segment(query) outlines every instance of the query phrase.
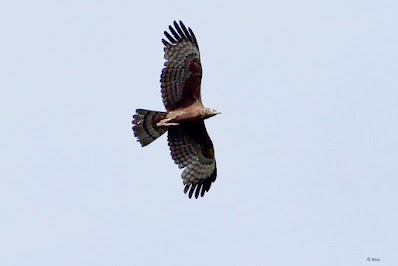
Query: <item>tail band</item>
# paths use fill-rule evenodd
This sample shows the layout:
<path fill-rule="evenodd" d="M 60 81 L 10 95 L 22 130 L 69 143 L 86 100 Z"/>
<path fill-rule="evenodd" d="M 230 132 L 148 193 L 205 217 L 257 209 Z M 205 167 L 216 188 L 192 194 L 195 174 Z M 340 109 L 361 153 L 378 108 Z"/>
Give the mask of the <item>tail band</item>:
<path fill-rule="evenodd" d="M 134 120 L 132 122 L 134 126 L 133 127 L 134 134 L 142 146 L 145 146 L 149 144 L 159 137 L 167 131 L 167 127 L 158 127 L 156 124 L 161 120 L 165 118 L 166 114 L 165 112 L 152 111 L 148 110 L 140 109 L 136 109 L 136 113 L 133 117 Z"/>

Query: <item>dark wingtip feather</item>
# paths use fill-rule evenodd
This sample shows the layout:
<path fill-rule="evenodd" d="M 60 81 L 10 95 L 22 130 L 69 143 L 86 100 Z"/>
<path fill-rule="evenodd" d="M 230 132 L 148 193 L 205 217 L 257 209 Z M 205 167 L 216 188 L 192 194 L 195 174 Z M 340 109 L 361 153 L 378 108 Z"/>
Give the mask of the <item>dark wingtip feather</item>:
<path fill-rule="evenodd" d="M 186 40 L 187 38 L 184 33 L 181 29 L 177 22 L 175 20 L 174 22 L 174 26 L 182 40 Z"/>
<path fill-rule="evenodd" d="M 179 36 L 172 26 L 169 26 L 169 29 L 170 31 L 177 40 L 177 41 L 181 42 L 182 40 L 180 36 Z"/>
<path fill-rule="evenodd" d="M 176 29 L 180 28 L 179 27 L 178 23 L 175 21 L 173 21 L 173 24 Z"/>
<path fill-rule="evenodd" d="M 185 36 L 187 37 L 190 42 L 194 42 L 193 41 L 187 29 L 181 20 L 179 21 L 180 23 L 180 25 L 183 31 Z"/>
<path fill-rule="evenodd" d="M 162 39 L 162 43 L 166 46 L 170 45 L 171 44 L 176 44 L 183 41 L 188 41 L 194 44 L 195 47 L 199 49 L 197 41 L 195 36 L 191 28 L 187 28 L 181 20 L 180 19 L 178 24 L 177 21 L 173 21 L 172 25 L 169 25 L 169 33 L 168 31 L 164 31 L 165 36 L 166 36 L 169 41 Z"/>
<path fill-rule="evenodd" d="M 195 198 L 197 199 L 199 195 L 200 191 L 202 187 L 202 183 L 201 185 L 200 183 L 196 189 L 195 194 Z"/>
<path fill-rule="evenodd" d="M 191 185 L 187 184 L 184 189 L 184 193 L 186 194 L 190 186 Z"/>
<path fill-rule="evenodd" d="M 196 38 L 196 37 L 191 29 L 192 28 L 188 28 L 188 30 L 192 38 L 192 41 L 199 50 L 198 44 Z"/>
<path fill-rule="evenodd" d="M 202 186 L 201 195 L 200 193 L 201 197 L 203 197 L 206 191 L 205 187 L 203 184 Z"/>
<path fill-rule="evenodd" d="M 177 41 L 166 31 L 164 31 L 165 36 L 168 38 L 171 43 L 177 43 Z"/>
<path fill-rule="evenodd" d="M 189 198 L 192 198 L 193 193 L 197 185 L 196 184 L 192 184 L 194 185 L 191 185 L 191 188 L 189 192 Z"/>
<path fill-rule="evenodd" d="M 165 46 L 170 45 L 170 43 L 163 39 L 162 38 L 162 42 Z"/>

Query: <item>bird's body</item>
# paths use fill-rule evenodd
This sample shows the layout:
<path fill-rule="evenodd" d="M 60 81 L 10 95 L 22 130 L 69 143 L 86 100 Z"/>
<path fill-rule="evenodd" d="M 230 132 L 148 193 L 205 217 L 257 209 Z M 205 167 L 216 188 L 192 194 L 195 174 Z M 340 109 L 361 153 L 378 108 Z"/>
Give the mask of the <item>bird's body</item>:
<path fill-rule="evenodd" d="M 218 112 L 212 109 L 206 108 L 199 102 L 197 102 L 185 108 L 181 108 L 171 111 L 167 112 L 165 119 L 161 120 L 157 125 L 165 125 L 173 123 L 175 125 L 186 123 L 190 123 L 199 122 L 212 116 L 218 113 Z"/>
<path fill-rule="evenodd" d="M 163 134 L 168 131 L 168 140 L 173 160 L 181 168 L 185 168 L 182 174 L 185 186 L 184 192 L 191 197 L 194 192 L 196 198 L 210 189 L 211 184 L 215 181 L 217 172 L 213 145 L 208 135 L 204 124 L 204 120 L 219 113 L 216 110 L 204 107 L 201 100 L 200 88 L 202 73 L 202 69 L 200 61 L 199 48 L 195 36 L 190 28 L 186 28 L 180 20 L 180 24 L 174 23 L 175 30 L 172 26 L 168 27 L 174 38 L 166 31 L 164 32 L 170 43 L 163 39 L 162 41 L 165 46 L 165 67 L 162 71 L 161 78 L 161 90 L 163 102 L 166 108 L 166 112 L 162 112 L 138 109 L 133 117 L 134 133 L 141 145 L 146 146 Z"/>

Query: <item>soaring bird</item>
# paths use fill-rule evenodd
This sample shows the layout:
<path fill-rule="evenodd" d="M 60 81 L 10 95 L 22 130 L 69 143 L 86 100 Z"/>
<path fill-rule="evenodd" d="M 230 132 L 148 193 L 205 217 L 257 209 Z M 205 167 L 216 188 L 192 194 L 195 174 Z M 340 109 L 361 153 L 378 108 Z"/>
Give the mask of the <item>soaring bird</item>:
<path fill-rule="evenodd" d="M 170 34 L 166 30 L 164 33 L 168 40 L 162 39 L 164 46 L 164 56 L 166 60 L 161 75 L 161 93 L 166 112 L 137 109 L 132 121 L 134 134 L 142 146 L 148 145 L 167 131 L 168 135 L 168 144 L 170 148 L 172 158 L 179 168 L 185 168 L 181 175 L 185 186 L 184 193 L 188 193 L 189 198 L 201 196 L 208 192 L 217 175 L 217 171 L 213 145 L 205 127 L 204 120 L 218 114 L 216 110 L 204 107 L 201 98 L 201 85 L 202 71 L 199 48 L 195 35 L 191 29 L 187 29 L 183 23 L 174 21 L 174 28 L 169 26 Z"/>

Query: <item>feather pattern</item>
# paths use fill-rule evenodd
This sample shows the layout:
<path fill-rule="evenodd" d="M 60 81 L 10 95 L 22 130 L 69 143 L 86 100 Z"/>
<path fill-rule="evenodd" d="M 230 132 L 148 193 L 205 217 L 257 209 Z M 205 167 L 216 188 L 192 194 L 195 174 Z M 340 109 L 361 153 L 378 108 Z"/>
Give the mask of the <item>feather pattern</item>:
<path fill-rule="evenodd" d="M 137 142 L 138 140 L 143 147 L 149 144 L 159 137 L 167 131 L 167 127 L 160 127 L 156 125 L 159 121 L 165 118 L 166 114 L 165 112 L 152 111 L 141 109 L 137 109 L 132 122 L 134 126 L 133 127 L 134 134 L 137 138 Z"/>
<path fill-rule="evenodd" d="M 186 194 L 189 190 L 188 196 L 191 198 L 194 194 L 196 198 L 200 195 L 202 196 L 210 189 L 211 185 L 216 179 L 217 171 L 213 145 L 211 140 L 207 133 L 203 120 L 201 123 L 197 123 L 184 125 L 170 128 L 168 135 L 168 140 L 172 158 L 179 168 L 185 168 L 182 174 L 183 182 L 185 186 L 184 191 Z"/>
<path fill-rule="evenodd" d="M 198 45 L 195 36 L 190 28 L 187 29 L 184 24 L 180 21 L 180 24 L 174 21 L 174 29 L 171 25 L 169 28 L 171 35 L 165 31 L 165 35 L 169 42 L 163 39 L 162 41 L 165 46 L 165 67 L 162 71 L 160 80 L 161 84 L 161 92 L 164 104 L 167 110 L 171 111 L 179 108 L 188 106 L 201 99 L 200 92 L 201 79 L 202 75 L 202 70 Z"/>

